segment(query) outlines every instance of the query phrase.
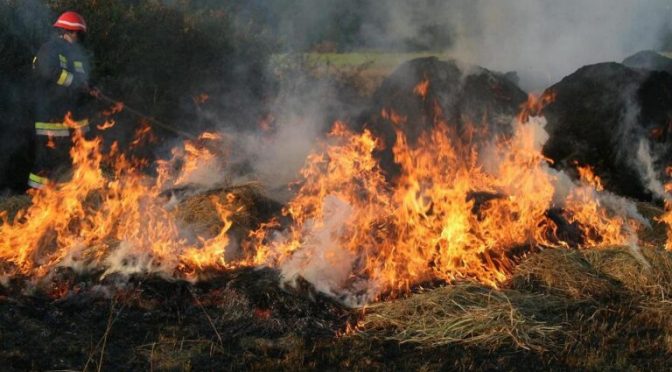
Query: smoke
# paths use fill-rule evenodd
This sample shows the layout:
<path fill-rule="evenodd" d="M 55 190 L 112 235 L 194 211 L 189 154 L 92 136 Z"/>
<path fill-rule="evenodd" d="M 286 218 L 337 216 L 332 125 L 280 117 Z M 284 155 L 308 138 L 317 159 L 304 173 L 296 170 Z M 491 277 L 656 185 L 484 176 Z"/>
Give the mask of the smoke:
<path fill-rule="evenodd" d="M 602 0 L 588 1 L 574 0 L 564 1 L 520 0 L 513 2 L 502 2 L 479 0 L 466 3 L 467 17 L 456 17 L 452 20 L 456 25 L 458 35 L 453 53 L 461 58 L 479 63 L 486 63 L 489 67 L 503 71 L 516 70 L 521 78 L 521 86 L 530 90 L 542 89 L 559 80 L 581 66 L 604 61 L 618 61 L 640 50 L 657 48 L 661 41 L 661 31 L 668 27 L 672 18 L 672 5 L 664 0 L 637 1 L 631 0 Z"/>
<path fill-rule="evenodd" d="M 380 44 L 382 40 L 402 40 L 414 37 L 427 37 L 427 26 L 435 24 L 449 25 L 453 39 L 450 48 L 443 49 L 459 59 L 501 71 L 516 70 L 521 78 L 521 87 L 530 90 L 540 90 L 559 80 L 581 66 L 604 61 L 619 61 L 631 54 L 641 50 L 657 48 L 662 45 L 664 32 L 672 30 L 672 4 L 666 0 L 594 0 L 590 1 L 576 0 L 555 1 L 549 0 L 523 0 L 509 1 L 479 0 L 421 1 L 412 3 L 400 0 L 390 0 L 376 3 L 369 10 L 373 15 L 365 21 L 361 33 L 373 44 Z M 382 14 L 384 22 L 376 21 Z M 434 50 L 441 46 L 434 44 Z"/>
<path fill-rule="evenodd" d="M 661 199 L 665 199 L 668 197 L 666 192 L 665 192 L 663 184 L 658 175 L 660 172 L 656 170 L 653 159 L 649 142 L 646 138 L 641 138 L 637 149 L 637 154 L 636 159 L 640 166 L 636 168 L 640 174 L 640 176 L 645 186 L 650 191 L 657 197 Z"/>
<path fill-rule="evenodd" d="M 219 123 L 217 130 L 227 138 L 227 149 L 229 166 L 226 170 L 233 182 L 259 181 L 271 197 L 280 201 L 287 201 L 292 196 L 288 186 L 300 177 L 299 172 L 305 163 L 307 157 L 324 136 L 335 120 L 351 118 L 358 114 L 365 102 L 363 100 L 354 104 L 346 102 L 334 80 L 317 76 L 299 57 L 289 56 L 285 66 L 279 72 L 277 65 L 270 65 L 267 74 L 273 75 L 277 85 L 273 88 L 274 92 L 265 104 L 266 114 L 258 116 L 242 128 L 224 120 Z M 207 114 L 216 119 L 221 112 L 216 110 Z"/>
<path fill-rule="evenodd" d="M 353 212 L 353 208 L 345 202 L 334 196 L 329 195 L 325 198 L 322 214 L 322 222 L 308 224 L 305 232 L 306 238 L 300 249 L 286 262 L 280 266 L 283 279 L 290 285 L 295 285 L 297 279 L 301 277 L 314 284 L 316 290 L 332 296 L 338 296 L 345 286 L 346 282 L 350 276 L 355 258 L 354 254 L 342 246 L 340 240 L 346 231 L 348 221 Z"/>
<path fill-rule="evenodd" d="M 485 0 L 423 0 L 410 2 L 405 0 L 361 1 L 298 0 L 264 5 L 269 20 L 285 45 L 292 50 L 307 50 L 326 43 L 341 51 L 362 50 L 377 50 L 389 52 L 412 51 L 446 52 L 455 58 L 500 71 L 517 71 L 521 79 L 521 86 L 528 90 L 542 90 L 583 65 L 607 61 L 618 61 L 640 50 L 655 49 L 669 43 L 669 34 L 672 30 L 672 4 L 667 0 L 567 0 L 563 1 L 543 0 L 523 0 L 507 1 Z"/>
<path fill-rule="evenodd" d="M 639 176 L 642 186 L 652 194 L 655 199 L 665 200 L 670 197 L 665 190 L 662 175 L 661 165 L 658 161 L 659 154 L 664 154 L 668 145 L 664 143 L 657 145 L 651 143 L 644 128 L 648 127 L 647 123 L 642 122 L 642 108 L 637 98 L 638 84 L 621 89 L 620 97 L 622 104 L 622 109 L 620 115 L 620 119 L 613 145 L 616 150 L 616 156 L 624 161 Z"/>

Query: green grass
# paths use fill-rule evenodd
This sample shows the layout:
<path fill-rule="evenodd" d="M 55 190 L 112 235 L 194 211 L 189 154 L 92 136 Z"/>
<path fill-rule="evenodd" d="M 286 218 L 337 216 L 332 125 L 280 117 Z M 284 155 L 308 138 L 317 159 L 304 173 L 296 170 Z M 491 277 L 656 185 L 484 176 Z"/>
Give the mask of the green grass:
<path fill-rule="evenodd" d="M 442 59 L 451 58 L 449 54 L 441 52 L 425 52 L 403 53 L 377 52 L 354 52 L 350 53 L 309 53 L 303 54 L 307 61 L 315 65 L 316 67 L 342 69 L 353 68 L 366 65 L 366 71 L 376 73 L 387 74 L 393 70 L 400 64 L 412 59 L 431 56 L 436 56 Z M 277 63 L 287 57 L 287 54 L 277 54 L 272 57 L 272 62 Z"/>

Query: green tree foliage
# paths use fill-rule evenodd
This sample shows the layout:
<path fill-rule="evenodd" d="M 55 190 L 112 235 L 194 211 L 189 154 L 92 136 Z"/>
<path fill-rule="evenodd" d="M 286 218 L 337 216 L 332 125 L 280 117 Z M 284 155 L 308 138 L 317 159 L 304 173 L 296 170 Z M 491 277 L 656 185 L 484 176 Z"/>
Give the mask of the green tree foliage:
<path fill-rule="evenodd" d="M 227 2 L 211 3 L 184 0 L 164 2 L 153 0 L 120 1 L 112 0 L 52 0 L 50 5 L 57 13 L 67 9 L 76 9 L 87 19 L 90 30 L 87 36 L 88 48 L 93 51 L 98 83 L 119 95 L 153 109 L 154 113 L 170 117 L 175 115 L 180 98 L 200 94 L 208 81 L 217 81 L 220 86 L 230 86 L 233 82 L 241 79 L 239 65 L 260 66 L 265 64 L 270 51 L 269 46 L 263 32 L 251 21 L 246 24 L 238 18 L 236 7 Z"/>
<path fill-rule="evenodd" d="M 84 16 L 89 26 L 85 43 L 93 55 L 94 81 L 107 91 L 125 101 L 147 109 L 150 114 L 168 118 L 176 115 L 184 98 L 200 94 L 209 86 L 230 87 L 248 81 L 259 80 L 259 73 L 269 57 L 272 45 L 265 29 L 251 18 L 240 16 L 241 6 L 235 2 L 210 1 L 104 0 L 0 0 L 0 72 L 15 75 L 29 73 L 32 58 L 39 47 L 53 32 L 51 25 L 63 10 L 76 10 Z"/>

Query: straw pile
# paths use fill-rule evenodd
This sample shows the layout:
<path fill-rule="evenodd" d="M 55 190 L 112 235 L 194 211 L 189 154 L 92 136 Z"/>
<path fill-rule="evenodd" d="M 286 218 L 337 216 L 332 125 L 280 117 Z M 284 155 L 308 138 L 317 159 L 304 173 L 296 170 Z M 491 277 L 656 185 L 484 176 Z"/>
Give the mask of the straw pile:
<path fill-rule="evenodd" d="M 516 268 L 512 277 L 501 289 L 490 289 L 478 284 L 462 283 L 413 294 L 404 299 L 380 303 L 368 308 L 353 338 L 370 342 L 393 342 L 412 345 L 416 350 L 427 350 L 422 359 L 447 348 L 461 347 L 474 357 L 485 351 L 499 355 L 516 355 L 522 359 L 536 357 L 548 367 L 603 369 L 608 368 L 667 368 L 672 366 L 672 303 L 669 299 L 672 289 L 672 253 L 656 247 L 642 248 L 641 257 L 629 247 L 608 247 L 601 249 L 581 251 L 547 249 L 531 255 Z M 467 362 L 479 366 L 476 359 Z"/>
<path fill-rule="evenodd" d="M 377 304 L 367 309 L 369 313 L 361 323 L 361 327 L 365 334 L 397 341 L 401 343 L 414 343 L 422 347 L 435 347 L 453 343 L 468 344 L 477 344 L 494 350 L 506 344 L 528 349 L 543 351 L 561 331 L 561 325 L 554 325 L 535 319 L 534 314 L 543 311 L 545 307 L 557 305 L 558 299 L 548 295 L 530 295 L 527 299 L 520 292 L 489 289 L 476 284 L 465 283 L 441 288 L 414 295 L 402 300 Z"/>

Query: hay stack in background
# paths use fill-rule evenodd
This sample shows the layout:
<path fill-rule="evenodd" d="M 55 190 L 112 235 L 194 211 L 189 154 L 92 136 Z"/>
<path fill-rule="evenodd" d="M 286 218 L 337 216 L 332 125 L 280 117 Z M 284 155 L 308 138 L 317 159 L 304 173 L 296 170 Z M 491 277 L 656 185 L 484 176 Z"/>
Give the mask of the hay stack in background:
<path fill-rule="evenodd" d="M 547 89 L 545 94 L 555 94 L 555 100 L 543 108 L 543 114 L 547 120 L 546 130 L 550 137 L 544 145 L 543 154 L 553 160 L 554 167 L 561 169 L 573 169 L 575 163 L 591 166 L 596 175 L 601 178 L 606 189 L 619 195 L 631 197 L 644 201 L 651 200 L 652 195 L 647 186 L 646 176 L 640 174 L 646 165 L 641 154 L 647 152 L 639 145 L 648 143 L 654 168 L 661 170 L 656 176 L 665 179 L 662 171 L 671 160 L 672 133 L 669 129 L 669 121 L 672 116 L 672 94 L 669 89 L 672 84 L 672 73 L 635 69 L 616 63 L 601 63 L 582 67 Z"/>

